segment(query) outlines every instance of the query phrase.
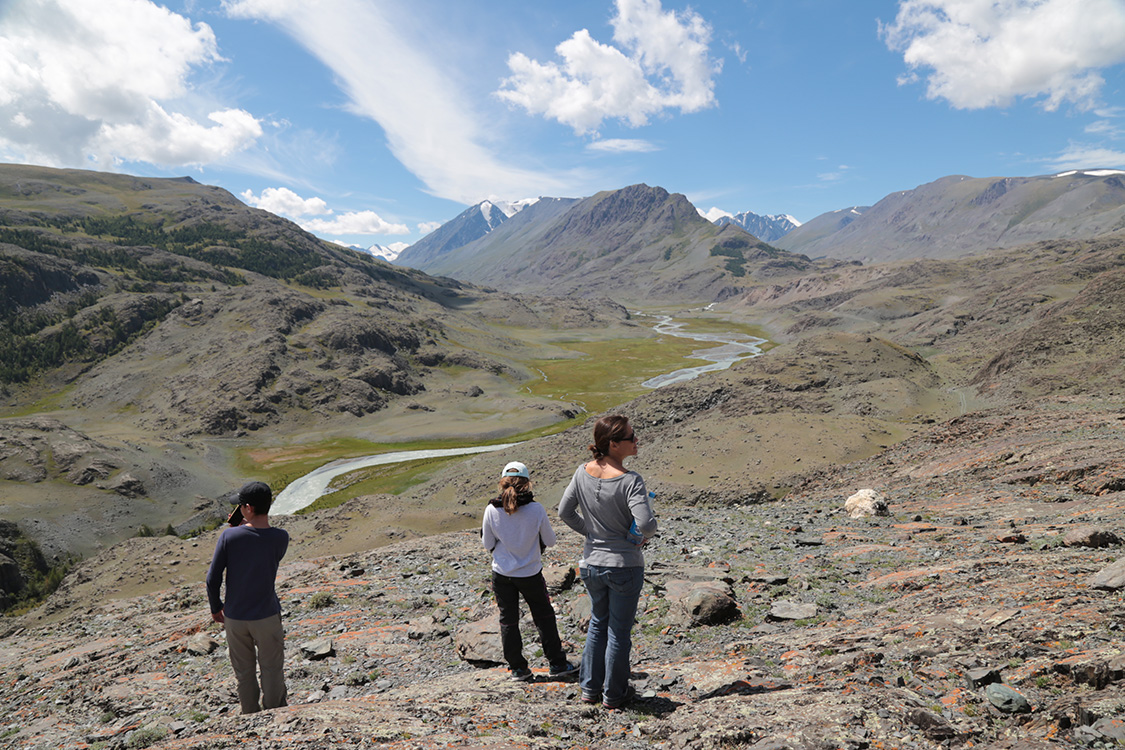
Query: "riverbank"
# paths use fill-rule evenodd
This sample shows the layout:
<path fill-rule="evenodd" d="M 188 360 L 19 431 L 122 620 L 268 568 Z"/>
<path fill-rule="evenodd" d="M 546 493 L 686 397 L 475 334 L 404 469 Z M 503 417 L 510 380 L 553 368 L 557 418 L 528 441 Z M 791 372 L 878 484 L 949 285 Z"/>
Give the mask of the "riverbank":
<path fill-rule="evenodd" d="M 739 361 L 761 355 L 767 340 L 739 332 L 705 332 L 684 330 L 693 322 L 688 320 L 676 320 L 667 315 L 637 313 L 648 318 L 656 318 L 651 328 L 657 335 L 708 343 L 716 346 L 694 350 L 684 358 L 702 360 L 708 364 L 680 368 L 648 379 L 641 383 L 642 388 L 655 389 L 689 381 L 705 373 L 727 369 Z M 289 482 L 277 496 L 274 506 L 274 514 L 289 514 L 297 512 L 311 505 L 328 492 L 335 479 L 370 467 L 435 458 L 490 452 L 510 448 L 514 443 L 488 446 L 467 446 L 463 448 L 395 451 L 375 455 L 335 460 Z M 548 375 L 539 371 L 546 382 Z M 340 497 L 339 503 L 348 498 Z M 344 488 L 336 487 L 337 492 Z"/>

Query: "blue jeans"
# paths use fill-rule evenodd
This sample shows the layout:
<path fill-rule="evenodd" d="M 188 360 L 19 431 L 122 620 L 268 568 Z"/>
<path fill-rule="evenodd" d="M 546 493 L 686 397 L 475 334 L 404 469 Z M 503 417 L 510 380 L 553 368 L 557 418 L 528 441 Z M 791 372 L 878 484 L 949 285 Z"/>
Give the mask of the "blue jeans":
<path fill-rule="evenodd" d="M 602 695 L 605 703 L 615 705 L 624 699 L 628 686 L 630 671 L 631 630 L 635 621 L 637 607 L 644 580 L 642 567 L 605 567 L 588 565 L 582 568 L 582 578 L 591 600 L 591 615 L 580 670 L 580 685 L 584 694 L 590 696 Z"/>

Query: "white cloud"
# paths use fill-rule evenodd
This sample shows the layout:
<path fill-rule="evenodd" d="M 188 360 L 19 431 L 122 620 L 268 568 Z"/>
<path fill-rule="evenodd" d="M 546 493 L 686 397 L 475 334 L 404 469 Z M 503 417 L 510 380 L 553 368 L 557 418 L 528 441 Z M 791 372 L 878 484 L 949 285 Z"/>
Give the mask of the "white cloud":
<path fill-rule="evenodd" d="M 594 141 L 587 145 L 587 150 L 617 153 L 642 153 L 660 151 L 659 147 L 649 141 L 636 139 L 602 139 Z"/>
<path fill-rule="evenodd" d="M 710 28 L 700 16 L 690 10 L 680 14 L 663 10 L 659 0 L 616 0 L 617 13 L 612 20 L 615 46 L 599 43 L 583 28 L 555 48 L 562 61 L 541 63 L 517 52 L 511 55 L 508 62 L 512 75 L 504 80 L 497 95 L 506 101 L 571 127 L 578 134 L 596 132 L 606 118 L 621 120 L 633 127 L 646 125 L 650 117 L 675 108 L 688 114 L 715 105 L 713 77 L 720 66 L 709 57 Z"/>
<path fill-rule="evenodd" d="M 186 107 L 185 100 L 196 93 L 189 83 L 194 71 L 222 61 L 213 31 L 207 24 L 195 23 L 147 0 L 8 0 L 0 13 L 0 122 L 11 122 L 19 127 L 0 130 L 0 149 L 7 157 L 61 166 L 110 166 L 125 161 L 143 161 L 167 166 L 205 163 L 222 158 L 251 145 L 263 133 L 257 120 L 245 111 L 217 105 Z"/>
<path fill-rule="evenodd" d="M 311 219 L 298 222 L 302 227 L 315 234 L 338 235 L 371 235 L 394 234 L 409 234 L 410 230 L 406 225 L 389 223 L 372 211 L 366 210 L 343 214 L 329 220 L 321 219 Z"/>
<path fill-rule="evenodd" d="M 249 205 L 294 219 L 305 229 L 315 234 L 332 236 L 351 235 L 410 234 L 407 225 L 388 222 L 373 211 L 368 210 L 339 214 L 330 219 L 309 219 L 303 217 L 334 215 L 334 211 L 320 197 L 304 198 L 288 188 L 266 188 L 257 196 L 249 189 L 240 195 Z"/>
<path fill-rule="evenodd" d="M 901 0 L 895 21 L 879 29 L 889 49 L 901 52 L 911 72 L 899 82 L 927 79 L 927 97 L 946 99 L 953 107 L 967 109 L 1007 106 L 1018 97 L 1041 98 L 1044 109 L 1054 110 L 1067 100 L 1082 108 L 1094 107 L 1104 82 L 1097 69 L 1125 62 L 1125 3 L 1116 0 Z"/>
<path fill-rule="evenodd" d="M 432 38 L 411 39 L 411 32 L 424 25 L 417 20 L 418 9 L 391 2 L 370 3 L 365 0 L 335 0 L 329 4 L 293 0 L 224 0 L 224 6 L 232 17 L 259 20 L 275 24 L 334 72 L 355 113 L 379 123 L 395 158 L 423 182 L 432 194 L 467 204 L 477 203 L 487 192 L 508 195 L 543 194 L 566 194 L 570 178 L 558 178 L 507 164 L 484 145 L 494 136 L 486 119 L 475 112 L 462 89 L 431 56 L 436 54 Z M 402 13 L 409 22 L 393 14 Z"/>
<path fill-rule="evenodd" d="M 696 208 L 700 215 L 709 221 L 714 222 L 723 217 L 734 217 L 730 212 L 714 207 L 713 207 L 705 212 L 703 210 Z"/>
<path fill-rule="evenodd" d="M 442 226 L 443 222 L 435 221 L 423 222 L 418 224 L 417 227 L 418 231 L 423 235 L 429 234 Z"/>
<path fill-rule="evenodd" d="M 1083 170 L 1101 168 L 1125 168 L 1125 152 L 1087 144 L 1072 143 L 1059 155 L 1043 161 L 1051 171 L 1074 170 Z"/>
<path fill-rule="evenodd" d="M 249 205 L 269 211 L 273 213 L 295 218 L 311 215 L 323 215 L 332 213 L 323 199 L 316 197 L 306 199 L 286 187 L 276 188 L 270 187 L 263 190 L 260 196 L 255 196 L 251 190 L 244 191 L 241 196 Z"/>

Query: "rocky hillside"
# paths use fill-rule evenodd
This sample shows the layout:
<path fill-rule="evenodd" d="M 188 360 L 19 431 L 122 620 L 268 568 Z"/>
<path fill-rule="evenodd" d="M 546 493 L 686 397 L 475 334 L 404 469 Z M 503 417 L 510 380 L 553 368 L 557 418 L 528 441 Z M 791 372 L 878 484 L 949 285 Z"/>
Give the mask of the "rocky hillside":
<path fill-rule="evenodd" d="M 1088 170 L 1043 176 L 974 178 L 963 176 L 948 176 L 916 188 L 890 194 L 857 216 L 847 211 L 829 213 L 793 230 L 775 242 L 777 247 L 812 257 L 826 256 L 839 259 L 877 262 L 915 258 L 950 258 L 997 248 L 1008 248 L 1042 240 L 1090 238 L 1125 228 L 1125 172 L 1114 170 Z"/>
<path fill-rule="evenodd" d="M 260 748 L 322 748 L 327 743 L 376 748 L 777 748 L 1110 747 L 1124 739 L 1125 667 L 1119 650 L 1122 517 L 1125 504 L 1121 405 L 1062 400 L 1027 407 L 978 413 L 935 426 L 871 459 L 807 478 L 785 501 L 733 506 L 657 502 L 662 530 L 646 551 L 647 572 L 634 644 L 632 680 L 640 696 L 624 711 L 582 705 L 575 683 L 549 680 L 530 621 L 523 629 L 536 677 L 529 684 L 513 683 L 498 662 L 495 608 L 487 588 L 488 558 L 473 530 L 401 542 L 373 551 L 337 543 L 333 556 L 309 556 L 316 547 L 295 547 L 280 570 L 279 585 L 286 623 L 289 707 L 238 717 L 233 678 L 218 625 L 209 624 L 201 580 L 216 532 L 193 540 L 137 539 L 85 563 L 42 610 L 4 624 L 0 707 L 1 747 L 216 748 L 252 740 Z M 562 543 L 546 555 L 564 643 L 578 655 L 589 604 L 573 574 L 581 540 L 558 523 Z M 364 524 L 361 505 L 283 522 L 297 541 Z M 885 515 L 850 516 L 844 501 L 861 488 L 877 488 L 886 500 Z M 660 466 L 642 451 L 636 465 L 661 492 Z M 151 593 L 108 598 L 141 579 Z M 475 516 L 485 498 L 466 496 Z"/>
<path fill-rule="evenodd" d="M 635 185 L 566 204 L 542 201 L 520 212 L 483 237 L 459 247 L 443 247 L 436 253 L 424 242 L 403 252 L 397 261 L 435 274 L 503 289 L 588 297 L 610 295 L 619 301 L 706 302 L 726 296 L 755 279 L 790 275 L 813 267 L 807 258 L 776 250 L 734 225 L 718 227 L 700 216 L 684 196 L 644 185 Z"/>

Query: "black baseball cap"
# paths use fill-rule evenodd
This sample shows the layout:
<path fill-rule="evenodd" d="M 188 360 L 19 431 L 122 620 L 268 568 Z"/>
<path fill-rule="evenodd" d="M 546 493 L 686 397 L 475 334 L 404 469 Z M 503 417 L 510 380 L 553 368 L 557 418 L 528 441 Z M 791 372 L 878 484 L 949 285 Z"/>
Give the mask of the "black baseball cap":
<path fill-rule="evenodd" d="M 272 502 L 272 491 L 268 485 L 260 481 L 252 481 L 245 484 L 235 493 L 229 496 L 229 502 L 233 505 L 240 505 L 244 503 L 252 505 L 255 509 L 268 508 Z"/>

